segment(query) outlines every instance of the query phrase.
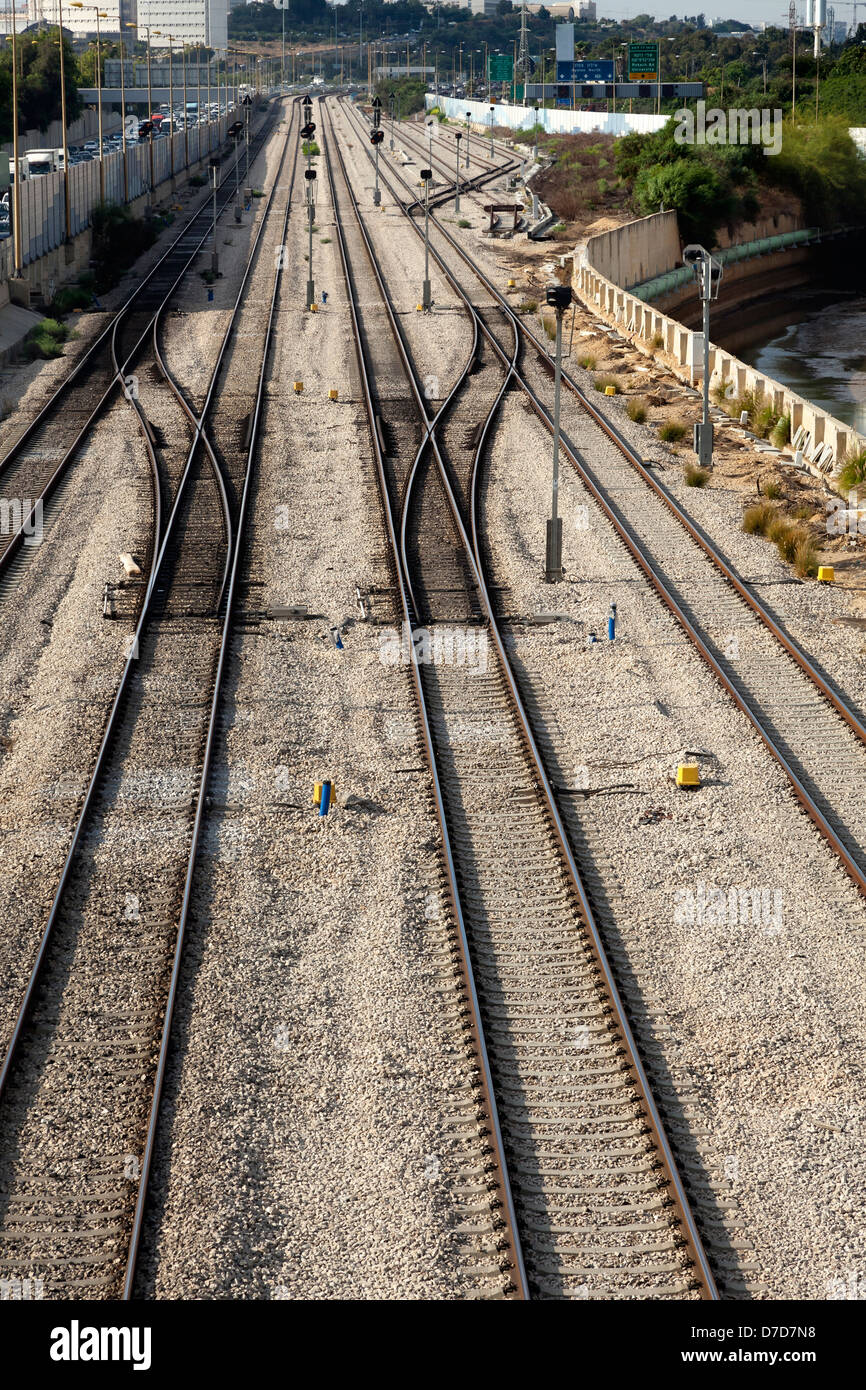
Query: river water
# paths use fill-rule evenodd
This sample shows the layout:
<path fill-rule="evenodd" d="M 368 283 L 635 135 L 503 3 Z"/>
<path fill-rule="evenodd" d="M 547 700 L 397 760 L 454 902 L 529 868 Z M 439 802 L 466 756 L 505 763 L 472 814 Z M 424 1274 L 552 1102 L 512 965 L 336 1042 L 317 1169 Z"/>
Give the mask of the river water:
<path fill-rule="evenodd" d="M 866 297 L 853 297 L 806 314 L 764 343 L 753 344 L 739 354 L 741 359 L 855 429 L 858 433 L 866 434 Z"/>

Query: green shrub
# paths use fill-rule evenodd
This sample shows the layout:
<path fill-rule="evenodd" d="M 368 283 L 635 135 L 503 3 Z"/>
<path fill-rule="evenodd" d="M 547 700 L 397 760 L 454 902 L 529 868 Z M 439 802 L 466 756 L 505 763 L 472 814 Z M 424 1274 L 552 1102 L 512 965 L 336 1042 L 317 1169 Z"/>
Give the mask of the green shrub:
<path fill-rule="evenodd" d="M 538 306 L 538 302 L 534 300 L 525 300 L 518 305 L 517 312 L 521 314 L 533 313 L 537 311 Z"/>
<path fill-rule="evenodd" d="M 790 417 L 787 415 L 782 415 L 777 419 L 776 423 L 770 433 L 770 442 L 777 448 L 784 448 L 790 439 Z"/>
<path fill-rule="evenodd" d="M 664 335 L 660 333 L 656 333 L 651 340 L 651 346 L 656 350 L 664 348 L 665 344 Z"/>
<path fill-rule="evenodd" d="M 866 449 L 849 453 L 839 474 L 839 485 L 846 491 L 866 482 Z"/>
<path fill-rule="evenodd" d="M 63 343 L 71 336 L 67 326 L 50 317 L 45 319 L 32 330 L 25 341 L 24 350 L 26 356 L 31 360 L 38 359 L 51 359 L 61 356 L 63 352 Z"/>
<path fill-rule="evenodd" d="M 613 387 L 615 395 L 620 393 L 620 385 L 616 377 L 608 374 L 596 376 L 593 380 L 593 385 L 597 391 L 604 393 L 608 387 Z"/>
<path fill-rule="evenodd" d="M 779 418 L 772 406 L 766 405 L 756 410 L 753 422 L 753 431 L 758 437 L 764 439 L 768 438 L 777 423 Z"/>
<path fill-rule="evenodd" d="M 460 218 L 457 223 L 458 227 L 465 229 L 471 229 L 472 223 L 466 219 Z"/>
<path fill-rule="evenodd" d="M 675 443 L 680 441 L 687 434 L 687 427 L 680 421 L 675 419 L 666 422 L 660 427 L 659 434 L 661 440 L 668 443 Z"/>
<path fill-rule="evenodd" d="M 123 273 L 156 239 L 156 228 L 151 221 L 135 218 L 126 207 L 102 202 L 94 207 L 92 215 L 92 256 L 95 284 L 97 291 L 105 291 L 117 283 Z"/>
<path fill-rule="evenodd" d="M 686 486 L 702 488 L 706 486 L 709 480 L 709 471 L 691 463 L 684 468 L 684 481 Z"/>
<path fill-rule="evenodd" d="M 56 292 L 50 308 L 53 314 L 62 316 L 70 313 L 79 308 L 84 309 L 90 307 L 93 298 L 92 291 L 83 288 L 80 283 L 73 286 L 63 287 Z"/>
<path fill-rule="evenodd" d="M 815 577 L 818 569 L 818 558 L 816 544 L 808 535 L 804 535 L 796 542 L 794 554 L 794 564 L 795 572 L 801 577 Z"/>
<path fill-rule="evenodd" d="M 314 157 L 320 155 L 320 149 L 317 142 L 314 140 L 302 142 L 302 154 L 306 157 Z"/>
<path fill-rule="evenodd" d="M 767 483 L 763 489 L 764 495 L 771 500 L 776 500 L 782 497 L 783 491 L 780 483 L 774 480 Z"/>
<path fill-rule="evenodd" d="M 202 187 L 208 183 L 208 178 L 202 174 L 193 174 L 188 181 L 190 186 L 197 188 Z"/>
<path fill-rule="evenodd" d="M 592 371 L 596 368 L 597 361 L 596 357 L 591 354 L 587 353 L 578 357 L 578 364 L 585 370 Z"/>
<path fill-rule="evenodd" d="M 742 530 L 748 534 L 760 535 L 765 536 L 777 515 L 777 509 L 768 502 L 753 505 L 746 509 L 743 517 Z"/>
<path fill-rule="evenodd" d="M 626 407 L 627 413 L 630 419 L 636 423 L 644 423 L 647 417 L 648 409 L 646 402 L 641 398 L 636 397 L 629 400 Z"/>

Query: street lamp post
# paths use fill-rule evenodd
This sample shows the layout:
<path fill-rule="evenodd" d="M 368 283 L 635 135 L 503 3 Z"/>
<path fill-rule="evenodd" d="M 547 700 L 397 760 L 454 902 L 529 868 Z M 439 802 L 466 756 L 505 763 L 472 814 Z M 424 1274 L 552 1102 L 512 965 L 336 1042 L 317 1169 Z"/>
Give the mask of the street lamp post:
<path fill-rule="evenodd" d="M 420 170 L 420 177 L 424 184 L 425 196 L 425 273 L 422 292 L 422 307 L 425 312 L 429 311 L 432 305 L 431 289 L 429 277 L 429 184 L 432 177 L 432 168 Z"/>
<path fill-rule="evenodd" d="M 534 135 L 533 162 L 537 162 L 538 156 L 538 123 L 539 104 L 537 100 L 534 103 L 534 113 L 535 117 L 534 126 L 535 126 Z"/>
<path fill-rule="evenodd" d="M 174 155 L 174 137 L 175 133 L 174 120 L 173 70 L 173 36 L 167 35 L 169 46 L 169 87 L 170 133 L 169 137 L 170 161 L 170 176 L 174 187 L 175 168 Z"/>
<path fill-rule="evenodd" d="M 18 65 L 17 60 L 17 35 L 15 6 L 13 2 L 11 13 L 12 17 L 12 80 L 13 134 L 13 228 L 14 278 L 21 279 L 23 267 L 20 194 L 21 184 L 19 161 L 18 91 L 17 84 Z"/>
<path fill-rule="evenodd" d="M 493 132 L 494 126 L 493 127 L 495 107 L 492 103 L 490 106 L 490 148 L 491 158 L 494 158 L 494 139 Z"/>
<path fill-rule="evenodd" d="M 557 283 L 546 288 L 546 303 L 555 309 L 556 317 L 555 376 L 553 457 L 552 496 L 551 518 L 547 521 L 545 579 L 549 582 L 559 582 L 564 576 L 562 561 L 562 521 L 558 512 L 560 418 L 562 351 L 562 327 L 564 312 L 569 308 L 572 298 L 572 291 L 570 286 Z"/>
<path fill-rule="evenodd" d="M 65 59 L 62 26 L 62 2 L 58 0 L 58 23 L 60 58 L 61 119 L 62 125 L 63 173 L 65 223 L 65 231 L 67 243 L 71 241 L 71 213 L 69 183 L 69 172 L 66 93 L 65 82 Z M 20 174 L 16 167 L 16 180 Z"/>
<path fill-rule="evenodd" d="M 212 249 L 212 271 L 214 275 L 219 275 L 217 241 L 217 196 L 219 159 L 211 155 L 210 162 L 213 190 L 213 226 Z"/>
<path fill-rule="evenodd" d="M 126 122 L 125 99 L 125 59 L 124 48 L 123 23 L 119 22 L 120 74 L 121 96 L 121 133 L 123 164 L 124 204 L 128 204 L 129 198 Z"/>
<path fill-rule="evenodd" d="M 182 47 L 183 91 L 184 119 L 184 154 L 185 168 L 189 169 L 188 121 L 189 119 L 188 104 L 187 81 L 187 45 L 185 40 Z"/>
<path fill-rule="evenodd" d="M 103 123 L 102 88 L 101 75 L 101 45 L 100 18 L 107 17 L 107 13 L 100 11 L 99 6 L 83 4 L 81 0 L 71 0 L 70 7 L 85 10 L 93 10 L 96 15 L 97 43 L 96 56 L 96 75 L 98 118 L 99 161 L 100 191 L 100 200 L 104 202 L 105 192 L 104 169 Z M 61 25 L 61 45 L 62 43 L 62 23 Z"/>
<path fill-rule="evenodd" d="M 455 187 L 455 213 L 459 213 L 460 209 L 459 189 L 460 167 L 460 141 L 462 137 L 462 132 L 455 132 L 456 154 Z"/>
<path fill-rule="evenodd" d="M 703 307 L 703 417 L 701 423 L 694 426 L 694 449 L 701 467 L 710 469 L 713 464 L 713 441 L 714 431 L 709 412 L 710 354 L 710 302 L 718 297 L 723 270 L 722 264 L 718 261 L 700 244 L 689 244 L 683 251 L 683 262 L 693 267 Z"/>
<path fill-rule="evenodd" d="M 470 163 L 470 130 L 471 112 L 466 111 L 466 136 L 467 140 L 465 166 L 468 170 Z"/>

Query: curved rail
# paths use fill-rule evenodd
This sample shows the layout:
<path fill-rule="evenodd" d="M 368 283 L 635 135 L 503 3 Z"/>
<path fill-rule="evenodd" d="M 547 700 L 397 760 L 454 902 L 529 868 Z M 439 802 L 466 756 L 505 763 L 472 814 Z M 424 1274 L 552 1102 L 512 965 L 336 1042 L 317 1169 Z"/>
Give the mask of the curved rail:
<path fill-rule="evenodd" d="M 615 1012 L 628 1055 L 628 1064 L 646 1108 L 647 1118 L 666 1177 L 682 1219 L 683 1232 L 705 1299 L 718 1299 L 715 1281 L 642 1061 L 607 956 L 589 897 L 581 878 L 522 696 L 500 632 L 477 547 L 477 533 L 471 543 L 436 437 L 435 426 L 442 417 L 444 406 L 432 421 L 428 415 L 420 382 L 410 360 L 372 245 L 345 172 L 339 146 L 337 152 L 366 247 L 426 434 L 436 459 L 440 477 L 472 571 L 508 687 L 511 702 L 552 822 L 558 845 L 580 905 L 581 914 L 591 938 L 594 955 L 603 977 L 605 992 Z M 431 741 L 426 744 L 437 798 L 437 813 L 446 836 L 444 804 L 436 770 L 435 751 Z M 485 430 L 497 410 L 508 379 L 516 370 L 509 363 L 506 380 L 487 417 Z M 466 296 L 460 293 L 466 309 L 478 326 L 485 328 Z M 445 403 L 449 406 L 466 378 L 467 367 Z M 423 694 L 417 676 L 417 666 L 413 661 L 419 704 L 423 709 Z M 449 874 L 453 869 L 452 855 L 446 839 Z M 402 531 L 405 536 L 407 506 L 405 498 Z M 466 936 L 461 912 L 460 916 L 462 945 Z M 459 912 L 459 895 L 455 892 L 455 908 Z M 425 743 L 430 729 L 425 725 Z M 466 968 L 471 970 L 467 953 Z"/>
<path fill-rule="evenodd" d="M 210 383 L 206 406 L 199 420 L 150 577 L 130 648 L 82 805 L 29 978 L 0 1069 L 0 1097 L 5 1092 L 42 975 L 46 957 L 103 774 L 119 729 L 139 643 L 152 616 L 155 585 L 170 547 L 209 409 L 231 326 L 236 323 L 243 293 L 280 179 L 289 148 L 293 122 L 290 123 L 278 172 L 251 248 L 243 280 Z M 225 663 L 234 604 L 234 582 L 239 561 L 239 547 L 236 543 L 231 554 L 230 597 L 222 625 L 218 663 L 212 688 L 205 749 L 196 797 L 191 846 L 187 863 L 184 895 L 175 940 L 175 949 L 149 1117 L 144 1161 L 140 1168 L 137 1195 L 124 1284 L 124 1298 L 130 1297 L 140 1237 L 161 1092 L 167 1057 L 173 1008 L 179 975 L 192 883 L 204 810 Z M 244 491 L 238 517 L 238 531 L 242 529 L 246 516 L 249 480 L 257 441 L 257 429 L 252 432 L 246 454 L 246 473 Z M 273 313 L 280 273 L 278 266 L 257 389 L 259 402 L 271 344 Z M 291 204 L 291 188 L 286 207 L 286 222 Z"/>
<path fill-rule="evenodd" d="M 527 1300 L 529 1292 L 494 1089 L 488 1051 L 480 1016 L 480 1005 L 470 959 L 468 938 L 452 846 L 447 824 L 444 800 L 428 711 L 417 663 L 414 659 L 411 664 L 414 688 L 443 847 L 450 899 L 457 927 L 463 972 L 472 1013 L 471 1030 L 481 1075 L 481 1089 L 491 1126 L 495 1169 L 506 1215 L 506 1235 L 519 1297 Z M 396 578 L 403 620 L 411 630 L 410 600 L 389 495 L 384 463 L 377 427 L 370 378 L 357 311 L 345 238 L 339 217 L 326 126 L 323 120 L 323 146 L 335 215 L 335 225 L 351 315 L 355 348 L 373 450 L 375 455 L 380 497 Z M 368 249 L 375 274 L 379 280 L 378 268 L 368 242 Z"/>
<path fill-rule="evenodd" d="M 203 207 L 198 210 L 142 280 L 138 282 L 128 298 L 86 351 L 71 373 L 60 382 L 49 399 L 0 461 L 0 480 L 13 468 L 40 429 L 65 407 L 66 399 L 73 387 L 86 385 L 88 373 L 99 367 L 99 355 L 106 349 L 112 362 L 110 379 L 37 497 L 32 500 L 30 511 L 0 554 L 0 577 L 4 573 L 21 546 L 33 523 L 36 507 L 45 503 L 51 496 L 117 387 L 122 382 L 150 332 L 151 317 L 128 354 L 121 362 L 118 356 L 118 334 L 124 323 L 153 282 L 158 279 L 189 233 L 190 226 L 207 211 L 206 199 Z M 207 228 L 192 248 L 182 252 L 186 257 L 153 314 L 160 313 L 211 235 L 209 219 Z M 231 175 L 242 156 L 237 152 L 235 163 L 230 166 L 219 186 L 219 191 L 228 190 L 219 210 L 223 212 L 234 194 Z M 274 115 L 259 130 L 255 142 L 259 147 L 273 126 Z M 140 426 L 147 437 L 141 412 L 137 411 Z"/>
<path fill-rule="evenodd" d="M 564 435 L 559 446 L 664 604 L 675 618 L 723 688 L 746 718 L 788 779 L 800 804 L 842 863 L 861 895 L 866 896 L 866 872 L 852 855 L 817 803 L 760 717 L 729 678 L 666 583 L 660 569 L 653 563 L 616 508 L 596 483 Z M 690 521 L 674 499 L 649 473 L 616 429 L 588 399 L 574 381 L 563 372 L 563 378 L 592 417 L 648 482 L 783 648 L 859 739 L 866 743 L 866 729 L 842 697 L 818 671 L 800 647 L 778 625 L 760 600 L 750 592 L 720 552 Z M 436 217 L 434 227 L 484 287 L 524 341 L 549 363 L 548 355 L 533 334 L 529 333 L 484 271 Z M 514 378 L 528 399 L 537 416 L 552 433 L 553 417 L 518 370 L 513 371 Z M 467 304 L 471 301 L 431 242 L 430 251 L 455 293 Z M 481 329 L 506 370 L 511 370 L 500 344 L 481 319 Z M 420 237 L 422 232 L 410 217 L 409 221 Z"/>

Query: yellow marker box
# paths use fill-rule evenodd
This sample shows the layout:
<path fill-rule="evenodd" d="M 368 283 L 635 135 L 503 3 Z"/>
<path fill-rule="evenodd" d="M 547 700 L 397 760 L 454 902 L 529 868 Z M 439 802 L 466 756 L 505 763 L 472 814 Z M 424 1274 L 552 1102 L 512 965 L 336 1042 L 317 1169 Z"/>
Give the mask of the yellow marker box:
<path fill-rule="evenodd" d="M 821 566 L 818 568 L 817 579 L 821 582 L 835 582 L 835 574 L 834 567 L 830 566 Z"/>
<path fill-rule="evenodd" d="M 694 765 L 679 765 L 677 769 L 676 780 L 677 786 L 685 788 L 694 788 L 700 786 L 700 775 L 699 768 Z"/>

